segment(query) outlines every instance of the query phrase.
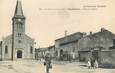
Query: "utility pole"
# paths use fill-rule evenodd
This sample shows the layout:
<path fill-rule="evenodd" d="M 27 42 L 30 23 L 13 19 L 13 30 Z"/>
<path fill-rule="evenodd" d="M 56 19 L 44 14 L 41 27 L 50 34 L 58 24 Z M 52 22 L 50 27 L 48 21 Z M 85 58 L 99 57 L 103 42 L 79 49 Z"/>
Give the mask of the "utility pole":
<path fill-rule="evenodd" d="M 14 53 L 14 24 L 13 22 L 12 34 L 12 47 L 11 58 L 12 62 L 14 59 L 13 57 Z"/>
<path fill-rule="evenodd" d="M 65 30 L 65 38 L 67 35 L 67 30 Z"/>
<path fill-rule="evenodd" d="M 65 41 L 68 41 L 67 34 L 67 32 L 69 31 L 65 30 Z"/>

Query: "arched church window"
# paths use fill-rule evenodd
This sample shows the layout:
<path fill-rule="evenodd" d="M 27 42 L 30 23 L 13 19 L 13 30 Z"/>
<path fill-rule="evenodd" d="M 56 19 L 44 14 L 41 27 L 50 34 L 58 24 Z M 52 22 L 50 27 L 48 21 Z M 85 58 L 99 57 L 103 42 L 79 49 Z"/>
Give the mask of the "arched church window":
<path fill-rule="evenodd" d="M 6 44 L 5 49 L 5 54 L 9 53 L 8 52 L 8 46 Z"/>
<path fill-rule="evenodd" d="M 21 23 L 17 23 L 17 28 L 20 29 L 18 28 L 23 28 L 23 24 Z"/>
<path fill-rule="evenodd" d="M 31 45 L 30 49 L 30 53 L 33 54 L 33 47 Z"/>

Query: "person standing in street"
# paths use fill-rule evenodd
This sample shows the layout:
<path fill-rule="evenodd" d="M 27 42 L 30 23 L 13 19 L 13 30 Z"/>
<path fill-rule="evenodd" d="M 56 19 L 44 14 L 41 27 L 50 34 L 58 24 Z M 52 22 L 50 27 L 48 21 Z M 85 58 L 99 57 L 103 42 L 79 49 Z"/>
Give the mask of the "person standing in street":
<path fill-rule="evenodd" d="M 51 62 L 51 57 L 49 53 L 47 53 L 45 57 L 44 67 L 45 65 L 46 67 L 46 73 L 49 73 L 49 69 L 53 68 L 52 67 Z"/>
<path fill-rule="evenodd" d="M 98 68 L 98 62 L 99 61 L 95 60 L 94 67 L 97 68 Z"/>
<path fill-rule="evenodd" d="M 92 68 L 91 67 L 91 59 L 89 57 L 87 64 L 88 69 Z"/>
<path fill-rule="evenodd" d="M 94 56 L 92 56 L 91 59 L 91 68 L 94 68 L 95 60 Z"/>

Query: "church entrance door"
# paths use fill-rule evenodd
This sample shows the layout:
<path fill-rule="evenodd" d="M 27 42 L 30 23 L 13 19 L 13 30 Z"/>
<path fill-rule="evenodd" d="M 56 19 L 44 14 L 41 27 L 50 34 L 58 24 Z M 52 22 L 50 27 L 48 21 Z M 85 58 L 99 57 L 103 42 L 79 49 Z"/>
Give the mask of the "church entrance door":
<path fill-rule="evenodd" d="M 23 51 L 19 50 L 17 52 L 17 58 L 22 58 L 22 52 Z"/>

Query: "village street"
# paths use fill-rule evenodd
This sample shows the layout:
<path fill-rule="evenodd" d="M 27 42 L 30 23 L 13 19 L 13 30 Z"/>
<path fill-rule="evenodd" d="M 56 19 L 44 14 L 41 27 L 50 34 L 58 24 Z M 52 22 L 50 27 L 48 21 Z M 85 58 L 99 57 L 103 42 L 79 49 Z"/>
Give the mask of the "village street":
<path fill-rule="evenodd" d="M 42 62 L 38 61 L 31 61 L 23 60 L 19 60 L 17 61 L 12 61 L 14 62 L 8 61 L 4 61 L 0 62 L 0 73 L 45 73 L 45 68 Z M 85 64 L 76 62 L 71 63 L 67 62 L 66 63 L 62 62 L 56 62 L 54 63 L 53 64 L 53 69 L 50 70 L 50 73 L 115 73 L 115 69 L 105 69 L 101 68 L 95 69 L 87 69 L 87 67 L 83 66 Z"/>

